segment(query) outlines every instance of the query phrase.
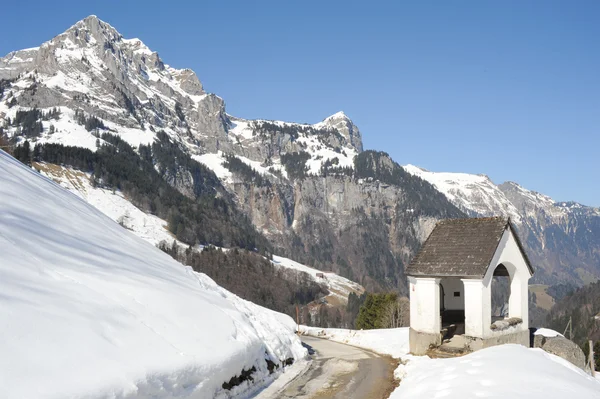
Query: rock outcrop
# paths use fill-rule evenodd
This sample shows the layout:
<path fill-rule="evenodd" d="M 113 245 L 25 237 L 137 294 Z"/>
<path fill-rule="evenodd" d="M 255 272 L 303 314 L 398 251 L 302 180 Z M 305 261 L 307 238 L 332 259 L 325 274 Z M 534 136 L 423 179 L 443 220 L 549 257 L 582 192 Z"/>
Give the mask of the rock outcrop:
<path fill-rule="evenodd" d="M 570 362 L 581 369 L 586 369 L 586 358 L 583 352 L 579 346 L 573 342 L 562 336 L 548 337 L 541 335 L 534 335 L 534 347 L 543 349 L 545 351 L 560 357 Z"/>

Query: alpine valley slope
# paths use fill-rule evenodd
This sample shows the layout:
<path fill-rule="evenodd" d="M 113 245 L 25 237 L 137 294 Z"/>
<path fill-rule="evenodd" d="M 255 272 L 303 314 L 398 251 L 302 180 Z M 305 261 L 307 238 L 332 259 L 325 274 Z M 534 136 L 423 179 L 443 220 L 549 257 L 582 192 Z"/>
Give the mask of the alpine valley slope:
<path fill-rule="evenodd" d="M 295 325 L 292 319 L 245 301 L 221 288 L 206 276 L 181 265 L 158 249 L 125 229 L 81 199 L 0 151 L 0 354 L 0 397 L 11 398 L 119 397 L 125 398 L 208 397 L 232 397 L 246 394 L 271 380 L 269 361 L 279 366 L 288 359 L 302 360 L 307 352 L 294 333 Z M 252 380 L 243 382 L 229 391 L 222 386 L 243 370 L 252 371 Z"/>
<path fill-rule="evenodd" d="M 92 185 L 93 178 L 90 174 L 68 167 L 43 163 L 33 163 L 33 168 L 90 204 L 126 229 L 155 246 L 164 245 L 171 245 L 174 240 L 173 234 L 168 231 L 168 222 L 154 215 L 144 212 L 137 207 L 119 190 L 112 190 Z M 316 298 L 310 305 L 314 307 L 317 303 L 324 303 L 328 307 L 346 307 L 348 295 L 352 292 L 360 296 L 365 290 L 358 284 L 343 277 L 306 266 L 283 257 L 273 255 L 270 261 L 276 269 L 280 268 L 294 271 L 288 275 L 294 280 L 303 278 L 313 281 L 325 288 L 328 293 L 323 297 Z M 195 251 L 202 251 L 203 247 L 196 247 Z M 177 242 L 181 247 L 185 247 L 185 243 Z"/>
<path fill-rule="evenodd" d="M 339 112 L 316 124 L 306 124 L 236 118 L 226 113 L 224 101 L 214 94 L 206 93 L 193 71 L 170 68 L 138 39 L 124 39 L 113 27 L 91 15 L 39 47 L 13 52 L 0 59 L 0 118 L 4 119 L 3 131 L 17 144 L 29 139 L 36 147 L 45 143 L 83 147 L 95 152 L 103 145 L 110 145 L 102 135 L 108 133 L 118 136 L 137 149 L 139 145 L 154 144 L 144 155 L 165 181 L 188 197 L 198 199 L 208 192 L 217 200 L 224 199 L 230 211 L 229 197 L 246 216 L 259 233 L 268 239 L 274 253 L 323 270 L 330 270 L 360 283 L 367 289 L 388 288 L 406 289 L 403 267 L 414 254 L 438 219 L 465 215 L 429 184 L 408 174 L 385 154 L 363 151 L 360 131 L 344 113 Z M 175 146 L 183 154 L 207 165 L 220 179 L 219 183 L 191 162 L 182 162 L 179 155 L 168 163 L 156 154 L 155 146 Z M 183 241 L 191 245 L 208 243 L 184 225 L 180 230 L 176 225 L 169 228 Z M 209 189 L 197 193 L 198 180 Z"/>
<path fill-rule="evenodd" d="M 572 202 L 558 202 L 547 196 L 527 189 L 514 182 L 508 182 L 498 185 L 494 184 L 486 175 L 476 175 L 461 173 L 447 173 L 433 172 L 411 165 L 406 165 L 406 171 L 431 183 L 455 205 L 471 216 L 482 216 L 505 215 L 512 219 L 527 249 L 528 254 L 536 267 L 533 282 L 552 284 L 563 282 L 569 282 L 577 284 L 589 283 L 600 278 L 600 209 L 587 206 Z"/>

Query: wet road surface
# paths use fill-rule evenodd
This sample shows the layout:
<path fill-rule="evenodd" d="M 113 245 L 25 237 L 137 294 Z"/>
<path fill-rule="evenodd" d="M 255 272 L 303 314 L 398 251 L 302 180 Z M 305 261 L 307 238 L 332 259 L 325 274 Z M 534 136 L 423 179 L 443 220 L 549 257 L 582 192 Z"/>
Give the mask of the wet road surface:
<path fill-rule="evenodd" d="M 394 365 L 391 359 L 359 348 L 313 337 L 302 336 L 301 339 L 311 354 L 313 360 L 311 365 L 306 372 L 297 377 L 272 398 L 323 399 L 382 399 L 387 397 L 393 388 L 393 373 Z"/>

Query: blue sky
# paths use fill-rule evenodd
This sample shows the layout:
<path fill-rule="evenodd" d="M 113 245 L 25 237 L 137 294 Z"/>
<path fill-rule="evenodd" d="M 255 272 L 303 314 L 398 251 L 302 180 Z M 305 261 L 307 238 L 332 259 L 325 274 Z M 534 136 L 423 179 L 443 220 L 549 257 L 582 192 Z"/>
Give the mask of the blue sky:
<path fill-rule="evenodd" d="M 509 1 L 497 2 L 456 0 L 429 2 L 242 1 L 182 2 L 128 1 L 66 2 L 7 2 L 1 6 L 0 53 L 41 44 L 91 13 L 116 27 L 126 38 L 139 37 L 171 66 L 194 69 L 207 90 L 224 97 L 229 114 L 247 118 L 263 118 L 314 123 L 342 109 L 362 130 L 365 148 L 387 151 L 400 164 L 412 163 L 434 171 L 455 171 L 488 174 L 497 184 L 509 179 L 559 200 L 573 200 L 600 207 L 600 156 L 600 1 Z"/>

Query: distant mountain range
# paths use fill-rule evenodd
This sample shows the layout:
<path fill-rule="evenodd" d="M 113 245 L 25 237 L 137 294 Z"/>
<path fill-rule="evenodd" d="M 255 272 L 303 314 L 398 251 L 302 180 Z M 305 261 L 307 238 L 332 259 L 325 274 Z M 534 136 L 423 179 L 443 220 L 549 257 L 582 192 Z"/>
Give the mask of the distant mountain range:
<path fill-rule="evenodd" d="M 29 141 L 39 148 L 57 143 L 51 160 L 48 151 L 35 150 L 32 155 L 39 161 L 68 163 L 94 176 L 94 183 L 124 191 L 124 197 L 146 213 L 167 220 L 170 232 L 184 243 L 240 246 L 266 253 L 274 253 L 323 270 L 330 270 L 357 282 L 369 290 L 398 289 L 406 294 L 405 268 L 437 221 L 444 218 L 506 214 L 513 219 L 537 270 L 534 280 L 550 284 L 566 281 L 580 284 L 600 277 L 600 210 L 573 203 L 556 203 L 546 196 L 526 190 L 514 183 L 496 185 L 483 175 L 433 173 L 410 165 L 402 167 L 383 152 L 363 151 L 362 134 L 347 115 L 340 111 L 315 124 L 243 119 L 228 114 L 222 98 L 205 91 L 194 71 L 173 69 L 138 39 L 126 39 L 107 23 L 92 15 L 37 48 L 15 51 L 0 59 L 0 113 L 4 133 L 16 145 Z M 166 206 L 165 187 L 151 179 L 157 188 L 150 190 L 140 177 L 122 176 L 104 164 L 120 161 L 159 177 L 183 197 Z M 88 149 L 85 154 L 65 156 L 67 145 Z M 117 138 L 133 147 L 131 152 L 118 144 Z M 190 207 L 200 208 L 191 221 Z M 229 226 L 223 234 L 217 223 Z"/>
<path fill-rule="evenodd" d="M 436 173 L 407 164 L 405 170 L 430 182 L 454 204 L 470 216 L 481 216 L 504 215 L 511 217 L 526 245 L 530 257 L 537 267 L 535 281 L 550 284 L 560 281 L 583 283 L 596 281 L 600 275 L 600 209 L 583 205 L 573 202 L 557 202 L 545 195 L 527 189 L 514 182 L 508 182 L 498 185 L 494 184 L 487 176 L 458 173 Z"/>

